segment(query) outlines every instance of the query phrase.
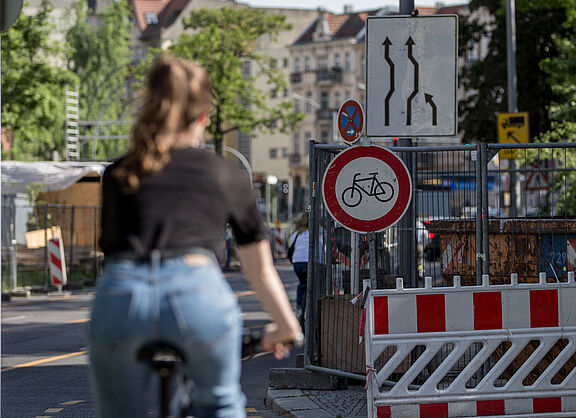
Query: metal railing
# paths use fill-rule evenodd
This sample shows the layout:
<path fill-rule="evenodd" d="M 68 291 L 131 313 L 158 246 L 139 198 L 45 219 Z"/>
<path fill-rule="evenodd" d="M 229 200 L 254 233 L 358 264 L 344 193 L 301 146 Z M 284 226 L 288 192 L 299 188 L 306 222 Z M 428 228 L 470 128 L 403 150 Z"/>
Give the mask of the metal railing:
<path fill-rule="evenodd" d="M 565 282 L 569 271 L 576 269 L 576 165 L 576 144 L 484 144 L 459 146 L 391 147 L 401 158 L 410 160 L 413 190 L 410 215 L 386 231 L 374 234 L 375 250 L 370 254 L 367 236 L 350 232 L 335 222 L 324 207 L 321 194 L 323 174 L 331 160 L 346 147 L 310 142 L 310 232 L 311 236 L 305 354 L 307 367 L 363 379 L 365 371 L 363 344 L 359 344 L 361 307 L 349 303 L 361 290 L 362 279 L 370 278 L 368 266 L 371 262 L 376 268 L 376 281 L 371 287 L 381 289 L 394 287 L 397 278 L 403 278 L 407 287 L 423 287 L 424 277 L 429 276 L 433 286 L 451 286 L 455 275 L 460 276 L 464 286 L 480 284 L 483 273 L 489 275 L 491 284 L 509 283 L 511 274 L 517 275 L 519 283 L 538 283 L 538 272 L 546 272 L 551 280 Z M 511 171 L 509 161 L 501 155 L 514 148 L 515 168 Z"/>

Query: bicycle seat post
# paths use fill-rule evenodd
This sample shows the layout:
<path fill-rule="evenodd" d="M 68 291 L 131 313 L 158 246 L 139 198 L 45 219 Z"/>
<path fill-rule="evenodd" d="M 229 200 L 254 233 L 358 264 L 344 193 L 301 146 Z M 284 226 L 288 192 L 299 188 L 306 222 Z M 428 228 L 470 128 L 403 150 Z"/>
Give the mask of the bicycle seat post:
<path fill-rule="evenodd" d="M 185 358 L 179 350 L 169 344 L 161 342 L 154 342 L 143 347 L 138 353 L 138 359 L 152 367 L 157 373 L 160 378 L 160 389 L 161 417 L 166 418 L 170 416 L 171 382 L 174 376 L 175 371 L 185 362 Z"/>

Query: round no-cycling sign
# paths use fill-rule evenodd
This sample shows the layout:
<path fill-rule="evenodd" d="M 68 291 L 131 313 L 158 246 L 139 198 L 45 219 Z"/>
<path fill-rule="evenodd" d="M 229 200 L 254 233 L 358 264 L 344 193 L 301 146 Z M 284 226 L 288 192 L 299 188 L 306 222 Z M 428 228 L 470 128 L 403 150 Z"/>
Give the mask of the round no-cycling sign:
<path fill-rule="evenodd" d="M 337 119 L 339 132 L 344 141 L 348 143 L 354 143 L 359 139 L 364 127 L 364 112 L 360 103 L 352 99 L 347 99 L 342 105 L 339 110 Z"/>
<path fill-rule="evenodd" d="M 409 206 L 412 195 L 412 182 L 410 174 L 404 162 L 392 152 L 382 146 L 356 146 L 341 152 L 329 165 L 324 174 L 322 186 L 322 195 L 325 206 L 333 218 L 349 230 L 361 233 L 374 232 L 380 232 L 394 225 L 402 218 Z"/>

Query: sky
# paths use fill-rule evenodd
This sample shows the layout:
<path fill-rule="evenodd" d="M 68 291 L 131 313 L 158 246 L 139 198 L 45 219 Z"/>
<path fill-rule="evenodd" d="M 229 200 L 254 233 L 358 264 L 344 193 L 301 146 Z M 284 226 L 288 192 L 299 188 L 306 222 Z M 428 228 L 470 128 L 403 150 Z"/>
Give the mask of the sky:
<path fill-rule="evenodd" d="M 336 13 L 342 13 L 346 3 L 352 5 L 354 11 L 370 10 L 385 6 L 394 6 L 399 8 L 400 0 L 309 0 L 239 0 L 242 2 L 257 7 L 292 8 L 300 8 L 315 9 L 319 7 L 323 7 L 329 11 Z M 439 0 L 414 0 L 415 6 L 435 6 Z M 444 5 L 467 4 L 468 0 L 445 0 L 439 2 Z"/>

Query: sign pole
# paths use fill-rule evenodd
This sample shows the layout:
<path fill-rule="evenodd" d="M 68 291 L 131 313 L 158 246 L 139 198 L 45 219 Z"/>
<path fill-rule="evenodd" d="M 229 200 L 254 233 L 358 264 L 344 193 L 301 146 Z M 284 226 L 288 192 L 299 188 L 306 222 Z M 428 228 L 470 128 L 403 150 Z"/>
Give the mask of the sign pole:
<path fill-rule="evenodd" d="M 399 11 L 400 15 L 410 15 L 412 10 L 414 9 L 414 0 L 399 0 Z"/>
<path fill-rule="evenodd" d="M 518 112 L 517 93 L 516 55 L 516 37 L 515 14 L 515 0 L 506 0 L 506 17 L 507 21 L 506 28 L 507 50 L 507 75 L 508 97 L 508 111 L 512 113 Z M 518 209 L 520 206 L 518 199 L 520 195 L 518 192 L 520 186 L 516 172 L 516 164 L 512 154 L 512 158 L 509 159 L 510 181 L 510 216 L 514 217 L 518 216 Z"/>

